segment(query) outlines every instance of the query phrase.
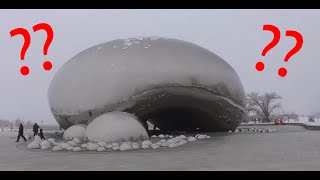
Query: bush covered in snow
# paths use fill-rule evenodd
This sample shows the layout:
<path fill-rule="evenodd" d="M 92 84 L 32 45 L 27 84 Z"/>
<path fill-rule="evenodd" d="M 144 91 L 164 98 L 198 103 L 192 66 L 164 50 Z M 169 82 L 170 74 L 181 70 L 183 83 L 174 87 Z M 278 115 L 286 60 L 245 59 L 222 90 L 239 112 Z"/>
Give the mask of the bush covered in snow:
<path fill-rule="evenodd" d="M 54 146 L 52 150 L 55 151 L 62 151 L 64 149 L 60 146 Z"/>
<path fill-rule="evenodd" d="M 87 146 L 87 144 L 82 144 L 81 146 L 82 148 L 86 148 Z"/>
<path fill-rule="evenodd" d="M 166 137 L 162 134 L 158 135 L 159 138 L 164 138 Z"/>
<path fill-rule="evenodd" d="M 150 146 L 152 143 L 150 140 L 146 140 L 142 142 L 142 145 L 146 145 Z"/>
<path fill-rule="evenodd" d="M 81 148 L 79 147 L 75 147 L 74 146 L 73 151 L 77 152 L 81 151 Z"/>
<path fill-rule="evenodd" d="M 98 144 L 100 147 L 104 147 L 108 145 L 104 142 L 98 142 Z"/>
<path fill-rule="evenodd" d="M 161 147 L 160 146 L 156 144 L 151 144 L 151 148 L 153 149 L 157 149 Z"/>
<path fill-rule="evenodd" d="M 70 127 L 64 132 L 63 137 L 64 140 L 73 140 L 75 138 L 83 139 L 84 135 L 87 125 L 81 124 L 78 124 L 74 125 Z"/>
<path fill-rule="evenodd" d="M 73 146 L 77 146 L 77 143 L 73 141 L 68 141 L 68 143 L 69 145 L 75 147 Z"/>
<path fill-rule="evenodd" d="M 126 143 L 122 143 L 119 148 L 120 148 L 120 151 L 126 151 L 133 150 L 133 148 L 130 144 Z"/>
<path fill-rule="evenodd" d="M 133 149 L 136 149 L 134 150 L 139 149 L 140 149 L 139 145 L 137 144 L 132 144 Z"/>
<path fill-rule="evenodd" d="M 116 146 L 112 147 L 112 150 L 116 151 L 120 150 L 119 146 Z"/>
<path fill-rule="evenodd" d="M 96 150 L 99 152 L 102 152 L 106 150 L 104 147 L 100 147 Z"/>
<path fill-rule="evenodd" d="M 52 144 L 48 141 L 45 141 L 45 140 L 41 142 L 40 145 L 41 146 L 46 146 L 50 147 L 51 145 Z"/>
<path fill-rule="evenodd" d="M 71 141 L 73 141 L 78 144 L 81 143 L 81 139 L 79 138 L 75 138 Z"/>
<path fill-rule="evenodd" d="M 40 147 L 40 145 L 38 143 L 32 142 L 26 146 L 28 147 L 26 148 L 33 149 L 39 149 Z"/>
<path fill-rule="evenodd" d="M 103 114 L 93 120 L 88 126 L 85 132 L 85 136 L 91 141 L 100 142 L 105 142 L 109 143 L 113 142 L 130 141 L 137 141 L 149 139 L 148 135 L 146 130 L 135 116 L 131 114 L 123 112 L 118 112 L 114 111 L 116 112 L 111 112 Z"/>
<path fill-rule="evenodd" d="M 94 143 L 91 143 L 93 144 L 89 144 L 87 147 L 87 150 L 92 151 L 96 151 L 100 146 L 98 144 Z"/>
<path fill-rule="evenodd" d="M 192 142 L 197 141 L 197 138 L 193 137 L 189 137 L 188 140 L 188 142 Z"/>
<path fill-rule="evenodd" d="M 45 146 L 41 146 L 41 150 L 46 150 L 50 148 L 51 147 L 47 146 L 43 145 Z"/>

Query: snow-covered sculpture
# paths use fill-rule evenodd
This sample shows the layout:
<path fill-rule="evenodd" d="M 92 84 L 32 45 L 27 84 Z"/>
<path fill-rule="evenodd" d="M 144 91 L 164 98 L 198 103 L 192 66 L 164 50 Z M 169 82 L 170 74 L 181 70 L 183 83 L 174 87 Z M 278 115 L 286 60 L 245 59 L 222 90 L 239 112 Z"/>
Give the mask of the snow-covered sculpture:
<path fill-rule="evenodd" d="M 162 130 L 194 130 L 198 128 L 204 131 L 234 131 L 243 119 L 245 110 L 245 92 L 239 77 L 232 67 L 221 58 L 212 52 L 197 45 L 181 40 L 157 37 L 118 39 L 91 47 L 77 54 L 64 64 L 55 75 L 50 84 L 48 91 L 48 100 L 53 115 L 62 128 L 67 129 L 74 124 L 87 124 L 101 114 L 112 111 L 124 111 L 134 114 L 142 120 L 149 121 Z"/>

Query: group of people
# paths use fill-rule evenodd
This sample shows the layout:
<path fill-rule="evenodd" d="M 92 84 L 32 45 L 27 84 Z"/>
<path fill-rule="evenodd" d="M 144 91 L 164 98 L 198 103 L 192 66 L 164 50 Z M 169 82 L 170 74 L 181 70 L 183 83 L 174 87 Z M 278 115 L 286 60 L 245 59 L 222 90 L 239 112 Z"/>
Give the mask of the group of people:
<path fill-rule="evenodd" d="M 36 122 L 33 127 L 34 138 L 37 134 L 41 139 L 45 139 L 43 132 L 43 129 L 41 129 L 40 128 L 38 124 Z M 25 140 L 23 141 L 27 141 L 23 134 L 24 134 L 23 132 L 24 128 L 23 130 L 23 125 L 24 124 L 20 123 L 18 134 L 17 141 L 15 142 L 19 142 L 20 137 L 21 137 Z M 39 128 L 40 129 L 40 133 L 39 130 Z"/>

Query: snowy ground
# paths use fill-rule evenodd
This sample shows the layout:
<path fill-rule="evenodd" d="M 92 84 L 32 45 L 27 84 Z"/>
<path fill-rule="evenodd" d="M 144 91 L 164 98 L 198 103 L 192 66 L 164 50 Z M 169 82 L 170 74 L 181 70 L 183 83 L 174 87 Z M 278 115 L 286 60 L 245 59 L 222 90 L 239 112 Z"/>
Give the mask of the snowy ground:
<path fill-rule="evenodd" d="M 77 171 L 96 170 L 314 170 L 318 171 L 320 168 L 320 131 L 309 131 L 300 126 L 261 126 L 261 128 L 275 128 L 279 131 L 272 133 L 212 133 L 208 134 L 213 138 L 186 144 L 186 145 L 176 148 L 167 150 L 147 150 L 123 152 L 116 151 L 101 153 L 91 153 L 87 154 L 71 152 L 61 152 L 57 153 L 49 152 L 35 152 L 18 148 L 25 142 L 15 143 L 17 132 L 0 132 L 0 170 L 73 170 Z"/>
<path fill-rule="evenodd" d="M 288 120 L 290 121 L 285 121 L 285 123 L 302 123 L 306 125 L 313 126 L 320 126 L 320 119 L 315 119 L 315 122 L 308 122 L 308 117 L 299 117 L 299 120 L 298 121 L 294 121 L 293 119 Z M 266 123 L 258 123 L 250 122 L 248 123 L 241 123 L 241 125 L 250 124 L 263 124 L 265 125 L 270 124 L 274 124 L 274 122 Z"/>

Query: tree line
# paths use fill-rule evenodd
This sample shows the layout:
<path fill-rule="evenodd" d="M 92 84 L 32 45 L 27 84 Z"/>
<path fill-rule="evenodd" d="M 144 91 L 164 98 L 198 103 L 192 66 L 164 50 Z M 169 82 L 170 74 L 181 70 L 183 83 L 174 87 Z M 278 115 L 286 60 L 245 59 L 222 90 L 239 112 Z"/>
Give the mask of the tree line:
<path fill-rule="evenodd" d="M 281 104 L 280 100 L 281 102 L 282 97 L 275 92 L 261 94 L 257 92 L 252 92 L 247 94 L 246 99 L 247 103 L 246 110 L 246 117 L 244 121 L 248 121 L 249 116 L 255 118 L 253 119 L 258 119 L 262 121 L 263 122 L 270 122 L 274 120 L 276 118 L 278 118 L 276 114 L 275 116 L 275 111 L 280 109 L 282 108 Z M 281 118 L 285 115 L 290 119 L 298 120 L 298 114 L 297 114 L 293 112 L 291 113 L 278 113 L 279 118 Z"/>
<path fill-rule="evenodd" d="M 22 123 L 23 124 L 25 128 L 32 128 L 34 124 L 35 123 L 29 120 L 30 121 L 24 121 L 18 118 L 17 119 L 13 121 L 11 120 L 12 121 L 8 120 L 0 119 L 0 126 L 1 130 L 3 128 L 11 128 L 11 129 L 19 127 L 20 123 Z"/>

